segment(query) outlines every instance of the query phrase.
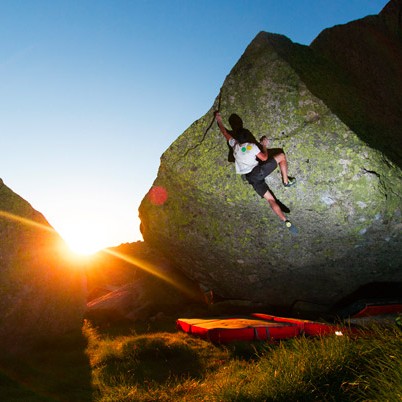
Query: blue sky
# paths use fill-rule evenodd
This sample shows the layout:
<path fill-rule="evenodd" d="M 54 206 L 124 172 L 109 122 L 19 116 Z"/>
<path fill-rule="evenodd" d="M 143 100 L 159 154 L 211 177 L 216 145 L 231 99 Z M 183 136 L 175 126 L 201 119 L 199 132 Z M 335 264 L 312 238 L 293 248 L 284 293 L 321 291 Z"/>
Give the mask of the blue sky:
<path fill-rule="evenodd" d="M 42 212 L 54 228 L 73 246 L 100 248 L 140 240 L 138 206 L 156 177 L 161 155 L 185 129 L 209 110 L 225 78 L 253 38 L 261 31 L 283 34 L 298 43 L 309 44 L 323 29 L 377 13 L 387 4 L 385 0 L 72 0 L 0 0 L 0 176 L 8 186 Z"/>

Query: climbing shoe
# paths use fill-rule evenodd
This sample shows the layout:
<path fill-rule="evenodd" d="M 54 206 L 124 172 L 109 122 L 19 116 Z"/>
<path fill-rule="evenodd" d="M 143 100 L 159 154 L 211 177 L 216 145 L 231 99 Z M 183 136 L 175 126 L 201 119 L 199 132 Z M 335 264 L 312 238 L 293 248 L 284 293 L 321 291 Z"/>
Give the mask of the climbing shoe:
<path fill-rule="evenodd" d="M 287 184 L 283 183 L 284 186 L 286 187 L 290 187 L 296 184 L 296 178 L 290 177 L 288 177 L 288 182 Z"/>
<path fill-rule="evenodd" d="M 285 226 L 289 229 L 291 233 L 296 235 L 297 233 L 298 235 L 298 231 L 296 227 L 288 220 L 285 221 Z"/>

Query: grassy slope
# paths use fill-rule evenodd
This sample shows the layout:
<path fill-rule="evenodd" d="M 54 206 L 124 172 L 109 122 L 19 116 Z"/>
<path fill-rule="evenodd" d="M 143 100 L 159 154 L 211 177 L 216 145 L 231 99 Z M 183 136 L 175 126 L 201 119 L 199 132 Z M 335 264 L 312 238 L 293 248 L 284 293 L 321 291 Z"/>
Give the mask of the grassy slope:
<path fill-rule="evenodd" d="M 300 338 L 278 344 L 239 344 L 228 347 L 219 347 L 180 333 L 159 332 L 147 335 L 135 335 L 111 338 L 102 334 L 87 324 L 85 331 L 89 339 L 89 353 L 97 401 L 123 401 L 150 400 L 171 401 L 259 401 L 264 400 L 287 401 L 341 401 L 345 400 L 396 401 L 402 397 L 402 333 L 396 328 L 384 330 L 375 327 L 369 336 L 352 339 L 346 336 L 317 339 Z"/>
<path fill-rule="evenodd" d="M 300 338 L 276 344 L 234 344 L 227 347 L 217 346 L 175 331 L 174 320 L 170 319 L 164 323 L 96 329 L 88 320 L 83 326 L 83 336 L 69 336 L 52 344 L 42 345 L 36 352 L 24 357 L 19 361 L 3 362 L 0 371 L 0 399 L 8 402 L 19 401 L 33 402 L 42 401 L 176 401 L 345 401 L 399 401 L 402 397 L 402 333 L 396 326 L 387 329 L 373 328 L 369 335 L 353 339 L 346 336 L 311 339 Z"/>

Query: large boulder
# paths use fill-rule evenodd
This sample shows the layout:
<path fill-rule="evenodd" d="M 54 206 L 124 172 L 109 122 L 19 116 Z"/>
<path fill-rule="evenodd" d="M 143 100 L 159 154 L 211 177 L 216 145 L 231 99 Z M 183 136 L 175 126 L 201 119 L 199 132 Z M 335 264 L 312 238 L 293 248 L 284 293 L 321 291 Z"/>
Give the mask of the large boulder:
<path fill-rule="evenodd" d="M 35 342 L 54 337 L 70 331 L 80 329 L 85 305 L 85 284 L 83 271 L 78 270 L 76 265 L 68 259 L 64 242 L 41 214 L 32 208 L 30 204 L 12 191 L 0 180 L 0 339 L 2 355 L 6 352 L 17 353 L 30 348 Z"/>
<path fill-rule="evenodd" d="M 400 156 L 401 120 L 400 108 L 401 86 L 401 37 L 392 21 L 397 21 L 401 14 L 401 0 L 392 2 L 380 15 L 328 30 L 310 47 L 294 44 L 287 37 L 266 33 L 259 33 L 227 77 L 210 111 L 187 129 L 163 154 L 157 178 L 139 208 L 144 241 L 159 251 L 189 276 L 224 297 L 305 310 L 327 311 L 342 298 L 370 282 L 402 282 L 401 261 L 401 199 L 402 189 Z M 293 236 L 246 182 L 234 172 L 234 166 L 227 161 L 227 145 L 213 121 L 213 110 L 219 107 L 226 124 L 231 113 L 238 113 L 245 125 L 257 138 L 264 134 L 271 138 L 271 147 L 284 149 L 288 157 L 290 174 L 298 179 L 296 187 L 284 189 L 277 169 L 266 179 L 272 191 L 290 210 L 289 217 L 299 229 L 299 236 Z M 392 49 L 372 51 L 370 47 L 361 45 L 361 37 L 352 33 L 371 23 L 364 37 L 366 41 L 388 39 Z M 353 47 L 337 46 L 346 29 Z M 385 91 L 380 102 L 366 100 L 370 87 L 374 96 Z M 394 67 L 382 72 L 384 53 Z M 359 58 L 359 63 L 345 63 L 351 56 Z M 377 107 L 381 102 L 389 102 L 389 107 Z M 358 111 L 358 116 L 348 112 L 349 108 Z M 359 73 L 361 65 L 365 66 L 364 74 Z M 342 62 L 334 63 L 338 55 Z"/>

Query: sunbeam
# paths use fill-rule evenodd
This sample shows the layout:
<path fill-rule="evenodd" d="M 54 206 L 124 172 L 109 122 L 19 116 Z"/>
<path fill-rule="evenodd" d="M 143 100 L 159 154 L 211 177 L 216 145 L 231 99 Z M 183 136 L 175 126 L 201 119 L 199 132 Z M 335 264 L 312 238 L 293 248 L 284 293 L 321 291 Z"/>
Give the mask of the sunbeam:
<path fill-rule="evenodd" d="M 151 263 L 135 257 L 126 255 L 109 249 L 104 249 L 102 251 L 131 264 L 163 280 L 178 289 L 185 294 L 193 298 L 195 294 L 190 290 L 173 280 L 172 278 L 153 267 Z"/>
<path fill-rule="evenodd" d="M 47 231 L 51 233 L 57 234 L 57 232 L 50 226 L 45 225 L 34 221 L 30 219 L 26 218 L 13 214 L 12 213 L 0 210 L 0 217 L 3 217 L 7 219 L 11 220 L 41 229 Z"/>
<path fill-rule="evenodd" d="M 87 261 L 91 257 L 88 255 L 82 255 L 72 250 L 58 233 L 55 229 L 48 225 L 43 224 L 27 218 L 2 210 L 0 210 L 0 218 L 4 218 L 12 221 L 20 223 L 27 226 L 30 226 L 49 233 L 55 236 L 56 241 L 54 250 L 63 254 L 66 262 L 70 263 L 72 267 L 79 269 L 83 268 L 82 263 Z"/>

